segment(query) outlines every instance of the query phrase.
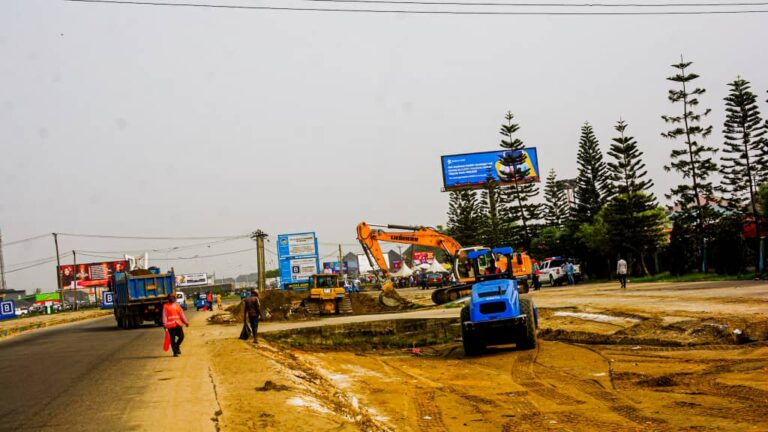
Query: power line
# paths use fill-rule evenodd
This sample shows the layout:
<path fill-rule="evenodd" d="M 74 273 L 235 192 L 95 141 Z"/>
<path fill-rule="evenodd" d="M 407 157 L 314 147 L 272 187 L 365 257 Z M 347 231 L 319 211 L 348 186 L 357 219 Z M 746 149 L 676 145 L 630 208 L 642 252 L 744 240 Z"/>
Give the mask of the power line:
<path fill-rule="evenodd" d="M 11 270 L 6 270 L 6 274 L 20 271 L 32 268 L 51 263 L 56 261 L 56 257 L 52 257 L 54 258 L 50 259 L 34 264 L 29 265 Z M 67 257 L 67 254 L 62 255 Z M 71 253 L 68 254 L 71 255 Z"/>
<path fill-rule="evenodd" d="M 91 238 L 121 239 L 142 240 L 212 240 L 229 239 L 231 240 L 248 237 L 248 234 L 237 235 L 233 236 L 124 236 L 114 235 L 92 234 L 59 233 L 56 233 L 60 236 Z"/>
<path fill-rule="evenodd" d="M 27 238 L 13 241 L 9 242 L 4 242 L 3 245 L 4 247 L 31 241 L 51 236 L 50 232 L 45 234 L 43 234 L 36 236 Z"/>
<path fill-rule="evenodd" d="M 203 255 L 198 255 L 187 257 L 177 257 L 155 258 L 151 258 L 152 261 L 166 261 L 185 260 L 189 260 L 207 258 L 215 257 L 224 256 L 242 253 L 247 252 L 253 252 L 252 248 L 215 254 Z M 97 258 L 101 258 L 114 259 L 115 257 L 104 255 L 93 254 L 86 251 L 79 251 L 75 251 L 80 255 L 92 257 Z"/>
<path fill-rule="evenodd" d="M 428 1 L 394 0 L 299 0 L 304 2 L 321 3 L 368 4 L 401 5 L 449 6 L 471 6 L 498 7 L 585 7 L 593 8 L 626 7 L 632 8 L 653 7 L 663 8 L 664 7 L 702 7 L 767 6 L 768 2 L 713 2 L 691 3 L 576 3 L 536 3 L 514 2 L 480 2 L 476 3 L 468 2 L 436 1 L 432 2 Z"/>
<path fill-rule="evenodd" d="M 285 11 L 323 12 L 356 13 L 375 13 L 398 14 L 431 15 L 504 15 L 533 16 L 595 16 L 664 15 L 696 15 L 753 14 L 768 13 L 768 9 L 732 10 L 699 10 L 677 11 L 633 11 L 619 12 L 613 11 L 601 12 L 557 11 L 553 12 L 543 11 L 478 11 L 456 10 L 419 10 L 397 9 L 367 9 L 295 7 L 263 6 L 200 3 L 175 3 L 151 1 L 123 0 L 63 0 L 69 2 L 151 6 L 162 6 L 196 8 L 231 9 L 254 10 Z M 731 6 L 726 4 L 722 6 Z"/>

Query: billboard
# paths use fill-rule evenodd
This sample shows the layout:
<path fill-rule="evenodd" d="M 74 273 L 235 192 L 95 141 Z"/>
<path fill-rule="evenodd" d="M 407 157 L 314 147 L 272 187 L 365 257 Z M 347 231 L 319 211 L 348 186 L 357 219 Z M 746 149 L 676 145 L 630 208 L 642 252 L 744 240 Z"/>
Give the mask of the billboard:
<path fill-rule="evenodd" d="M 128 261 L 123 260 L 117 261 L 103 262 L 72 265 L 63 265 L 59 266 L 59 270 L 62 280 L 63 286 L 71 286 L 73 281 L 77 280 L 77 287 L 107 286 L 110 279 L 114 272 L 123 272 L 128 270 Z"/>
<path fill-rule="evenodd" d="M 310 276 L 319 272 L 319 266 L 318 245 L 316 236 L 314 232 L 302 232 L 304 233 L 278 234 L 278 257 L 282 287 L 285 288 L 286 283 L 306 282 Z"/>
<path fill-rule="evenodd" d="M 338 274 L 339 272 L 339 268 L 340 266 L 338 261 L 333 261 L 335 262 L 323 262 L 323 273 L 329 273 Z M 348 273 L 348 266 L 347 262 L 344 262 L 344 273 Z"/>
<path fill-rule="evenodd" d="M 307 232 L 305 233 L 284 234 L 278 235 L 278 257 L 298 256 L 317 255 L 317 240 L 314 232 Z"/>
<path fill-rule="evenodd" d="M 428 251 L 424 252 L 413 252 L 413 262 L 414 266 L 422 264 L 430 264 L 434 261 L 435 257 L 434 252 Z"/>
<path fill-rule="evenodd" d="M 183 287 L 203 285 L 208 285 L 209 281 L 208 278 L 207 273 L 194 273 L 190 274 L 186 274 L 176 275 L 176 286 Z"/>
<path fill-rule="evenodd" d="M 504 180 L 505 175 L 511 176 L 513 168 L 501 164 L 500 158 L 509 152 L 507 150 L 441 156 L 443 183 L 444 191 L 463 189 L 479 189 L 489 178 L 500 185 L 511 184 L 515 182 Z M 519 176 L 524 176 L 523 181 L 540 181 L 537 151 L 535 147 L 520 150 L 525 155 L 524 162 L 514 167 Z"/>

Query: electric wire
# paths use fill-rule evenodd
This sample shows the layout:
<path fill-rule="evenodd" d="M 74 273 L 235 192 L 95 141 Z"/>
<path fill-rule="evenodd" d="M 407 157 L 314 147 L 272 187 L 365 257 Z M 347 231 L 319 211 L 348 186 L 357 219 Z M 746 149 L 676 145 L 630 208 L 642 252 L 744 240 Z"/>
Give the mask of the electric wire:
<path fill-rule="evenodd" d="M 768 9 L 713 10 L 638 11 L 606 11 L 602 12 L 590 11 L 583 12 L 579 11 L 502 11 L 438 10 L 392 9 L 367 9 L 299 7 L 242 5 L 228 4 L 194 3 L 177 3 L 153 1 L 125 0 L 62 0 L 67 2 L 122 5 L 159 6 L 196 8 L 227 9 L 285 11 L 324 12 L 351 13 L 371 13 L 429 15 L 488 15 L 547 16 L 628 16 L 633 15 L 637 16 L 664 15 L 727 15 L 768 13 Z"/>
<path fill-rule="evenodd" d="M 51 236 L 53 234 L 49 233 L 45 233 L 47 234 L 42 234 L 40 235 L 27 238 L 13 241 L 9 242 L 3 242 L 2 245 L 3 247 L 10 246 L 39 239 Z"/>
<path fill-rule="evenodd" d="M 496 7 L 590 7 L 598 8 L 621 7 L 637 8 L 648 7 L 655 7 L 659 8 L 668 7 L 718 7 L 741 6 L 767 6 L 768 2 L 710 2 L 688 3 L 613 3 L 609 2 L 599 3 L 540 3 L 518 2 L 462 2 L 440 1 L 394 0 L 299 0 L 304 2 L 319 3 L 338 3 L 361 4 L 408 5 L 441 6 L 473 6 Z"/>
<path fill-rule="evenodd" d="M 115 239 L 146 240 L 211 240 L 232 239 L 236 239 L 248 237 L 249 234 L 244 234 L 229 236 L 152 236 L 123 236 L 115 235 L 93 234 L 60 233 L 59 233 L 55 234 L 62 236 L 75 237 L 92 238 Z"/>

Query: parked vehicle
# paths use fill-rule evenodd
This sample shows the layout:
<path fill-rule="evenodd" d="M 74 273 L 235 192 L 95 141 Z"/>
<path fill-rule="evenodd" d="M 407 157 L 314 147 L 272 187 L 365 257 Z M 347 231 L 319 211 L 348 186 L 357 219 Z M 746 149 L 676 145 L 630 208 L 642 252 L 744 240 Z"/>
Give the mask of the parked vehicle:
<path fill-rule="evenodd" d="M 518 281 L 511 279 L 496 279 L 479 282 L 473 285 L 472 292 L 469 305 L 463 307 L 460 314 L 462 336 L 465 355 L 472 356 L 482 353 L 488 345 L 497 345 L 515 343 L 518 348 L 525 349 L 536 348 L 537 310 L 532 299 L 526 294 L 518 294 Z"/>
<path fill-rule="evenodd" d="M 158 269 L 153 267 L 149 271 L 119 272 L 113 274 L 112 281 L 112 289 L 115 303 L 114 312 L 118 327 L 126 329 L 140 327 L 144 321 L 150 321 L 162 326 L 162 309 L 168 295 L 174 291 L 175 285 L 175 276 L 173 271 L 163 274 Z"/>
<path fill-rule="evenodd" d="M 177 301 L 184 311 L 188 310 L 187 309 L 187 301 L 186 296 L 184 292 L 178 291 L 176 294 Z"/>
<path fill-rule="evenodd" d="M 562 257 L 551 257 L 543 259 L 540 265 L 540 282 L 548 281 L 551 286 L 558 286 L 564 283 L 568 284 L 568 279 L 566 269 L 567 262 L 568 260 Z M 574 276 L 575 282 L 581 281 L 581 276 L 580 265 L 574 263 Z"/>
<path fill-rule="evenodd" d="M 22 316 L 27 315 L 30 313 L 29 308 L 25 307 L 16 307 L 15 310 L 15 315 L 18 317 Z"/>
<path fill-rule="evenodd" d="M 445 280 L 446 279 L 443 274 L 437 273 L 430 273 L 426 275 L 427 279 L 427 287 L 441 287 L 447 284 Z"/>

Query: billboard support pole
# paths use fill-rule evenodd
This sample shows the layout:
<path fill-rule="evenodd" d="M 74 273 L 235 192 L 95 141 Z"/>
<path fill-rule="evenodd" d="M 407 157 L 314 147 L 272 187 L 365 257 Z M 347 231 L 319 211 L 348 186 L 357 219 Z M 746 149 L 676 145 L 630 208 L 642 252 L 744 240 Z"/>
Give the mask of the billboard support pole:
<path fill-rule="evenodd" d="M 74 278 L 73 285 L 73 311 L 77 310 L 77 275 L 78 275 L 77 270 L 76 255 L 76 251 L 74 250 L 72 251 L 73 257 Z"/>
<path fill-rule="evenodd" d="M 339 272 L 340 276 L 344 277 L 344 264 L 342 254 L 342 247 L 340 243 L 338 247 L 339 257 L 340 270 Z"/>
<path fill-rule="evenodd" d="M 57 269 L 56 268 L 57 274 L 57 280 L 58 288 L 60 295 L 60 304 L 63 312 L 64 302 L 64 295 L 61 274 L 60 268 L 61 264 L 60 261 L 60 257 L 58 243 L 57 233 L 52 233 L 54 239 L 56 255 Z"/>

